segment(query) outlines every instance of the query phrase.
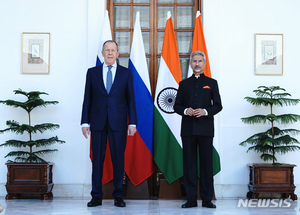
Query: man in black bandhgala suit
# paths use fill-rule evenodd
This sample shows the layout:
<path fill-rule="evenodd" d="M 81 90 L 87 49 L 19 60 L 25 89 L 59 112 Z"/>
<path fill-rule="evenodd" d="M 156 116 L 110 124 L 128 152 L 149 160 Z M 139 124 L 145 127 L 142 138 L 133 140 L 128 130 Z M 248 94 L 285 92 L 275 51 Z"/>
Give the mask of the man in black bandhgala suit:
<path fill-rule="evenodd" d="M 216 206 L 211 202 L 214 190 L 213 185 L 213 147 L 214 125 L 214 115 L 222 110 L 222 106 L 217 81 L 204 75 L 203 70 L 206 63 L 205 54 L 199 51 L 194 51 L 190 57 L 190 65 L 193 70 L 193 75 L 190 77 L 180 82 L 174 107 L 175 112 L 182 115 L 181 135 L 183 146 L 183 175 L 185 188 L 187 197 L 187 202 L 181 206 L 184 208 L 197 207 L 197 188 L 198 184 L 197 153 L 199 153 L 200 163 L 200 196 L 202 200 L 202 207 L 215 208 Z M 199 151 L 196 150 L 198 146 Z"/>

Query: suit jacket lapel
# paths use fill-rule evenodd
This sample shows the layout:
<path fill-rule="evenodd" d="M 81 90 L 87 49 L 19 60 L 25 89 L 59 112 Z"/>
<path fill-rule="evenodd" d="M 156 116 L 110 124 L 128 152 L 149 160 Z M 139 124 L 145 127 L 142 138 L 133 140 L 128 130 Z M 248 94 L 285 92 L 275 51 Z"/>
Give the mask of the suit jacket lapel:
<path fill-rule="evenodd" d="M 97 82 L 100 83 L 99 86 L 101 91 L 105 91 L 103 92 L 107 93 L 104 83 L 103 76 L 103 63 L 102 65 L 97 68 L 99 68 L 99 72 L 97 74 Z"/>
<path fill-rule="evenodd" d="M 116 88 L 117 84 L 114 84 L 118 82 L 119 82 L 121 77 L 120 74 L 120 69 L 117 63 L 116 66 L 117 64 L 116 68 L 116 72 L 112 86 L 110 92 L 111 92 Z"/>

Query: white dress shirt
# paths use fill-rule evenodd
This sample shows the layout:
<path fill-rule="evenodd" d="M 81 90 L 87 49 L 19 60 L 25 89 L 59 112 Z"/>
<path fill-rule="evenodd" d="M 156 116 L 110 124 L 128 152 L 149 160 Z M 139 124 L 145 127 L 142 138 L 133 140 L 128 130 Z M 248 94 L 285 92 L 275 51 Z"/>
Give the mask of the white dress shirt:
<path fill-rule="evenodd" d="M 106 83 L 108 68 L 108 66 L 104 61 L 103 66 L 103 80 L 105 88 L 106 88 Z M 110 66 L 112 66 L 111 70 L 112 74 L 112 82 L 113 84 L 116 73 L 117 64 L 116 62 L 112 65 Z"/>

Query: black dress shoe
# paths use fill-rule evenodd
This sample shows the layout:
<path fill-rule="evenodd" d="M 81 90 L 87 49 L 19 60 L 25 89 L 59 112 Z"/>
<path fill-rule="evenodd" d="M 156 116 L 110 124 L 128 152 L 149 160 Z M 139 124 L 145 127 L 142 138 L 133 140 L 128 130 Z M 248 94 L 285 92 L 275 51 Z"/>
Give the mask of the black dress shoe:
<path fill-rule="evenodd" d="M 114 203 L 115 206 L 120 207 L 126 207 L 126 204 L 123 200 L 123 198 L 115 198 Z"/>
<path fill-rule="evenodd" d="M 197 202 L 187 202 L 180 207 L 185 208 L 197 207 Z"/>
<path fill-rule="evenodd" d="M 101 198 L 93 197 L 91 201 L 89 202 L 88 202 L 87 206 L 90 207 L 94 207 L 100 205 L 102 205 L 102 199 Z"/>
<path fill-rule="evenodd" d="M 216 205 L 214 204 L 210 201 L 208 202 L 202 202 L 202 207 L 212 208 L 216 208 Z"/>

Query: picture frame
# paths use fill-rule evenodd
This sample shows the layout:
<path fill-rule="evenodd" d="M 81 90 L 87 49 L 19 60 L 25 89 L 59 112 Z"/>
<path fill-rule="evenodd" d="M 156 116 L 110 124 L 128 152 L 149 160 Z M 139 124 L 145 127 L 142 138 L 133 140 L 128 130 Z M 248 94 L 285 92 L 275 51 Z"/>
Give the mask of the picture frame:
<path fill-rule="evenodd" d="M 50 68 L 50 33 L 41 33 L 27 32 L 23 32 L 22 35 L 22 41 L 21 64 L 21 73 L 24 74 L 49 74 Z"/>
<path fill-rule="evenodd" d="M 283 34 L 255 34 L 255 75 L 283 75 Z"/>

